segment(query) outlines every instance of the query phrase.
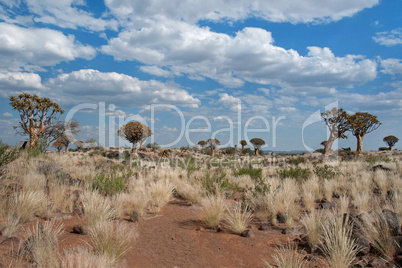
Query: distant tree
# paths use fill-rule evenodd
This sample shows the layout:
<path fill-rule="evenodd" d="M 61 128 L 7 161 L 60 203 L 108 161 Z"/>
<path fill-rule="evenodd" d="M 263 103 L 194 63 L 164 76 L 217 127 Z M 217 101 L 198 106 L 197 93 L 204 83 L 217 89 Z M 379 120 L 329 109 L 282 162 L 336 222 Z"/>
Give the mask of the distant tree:
<path fill-rule="evenodd" d="M 97 140 L 94 138 L 90 138 L 86 140 L 85 143 L 87 148 L 89 148 L 96 147 L 98 144 Z"/>
<path fill-rule="evenodd" d="M 245 146 L 247 145 L 247 141 L 246 140 L 242 140 L 241 139 L 240 144 L 242 147 L 242 151 L 243 151 Z"/>
<path fill-rule="evenodd" d="M 250 142 L 253 146 L 255 150 L 255 153 L 258 157 L 259 153 L 259 149 L 264 145 L 265 145 L 265 141 L 259 138 L 254 138 L 250 140 Z"/>
<path fill-rule="evenodd" d="M 20 122 L 20 126 L 25 134 L 29 135 L 30 143 L 30 147 L 33 148 L 37 147 L 39 144 L 39 140 L 41 136 L 48 128 L 53 126 L 59 122 L 61 116 L 64 112 L 59 105 L 53 102 L 48 98 L 41 98 L 36 95 L 31 95 L 27 93 L 24 93 L 9 97 L 10 105 L 19 112 L 21 121 Z"/>
<path fill-rule="evenodd" d="M 344 134 L 350 129 L 349 121 L 348 119 L 349 115 L 342 108 L 338 109 L 334 107 L 332 110 L 328 110 L 320 114 L 329 129 L 330 134 L 328 140 L 321 143 L 324 147 L 324 156 L 323 161 L 324 163 L 328 161 L 331 149 L 333 144 L 336 139 L 341 138 L 343 139 L 348 137 Z"/>
<path fill-rule="evenodd" d="M 51 143 L 55 141 L 60 137 L 64 135 L 75 135 L 79 133 L 80 131 L 80 125 L 78 121 L 74 119 L 67 121 L 60 121 L 46 129 L 39 137 L 40 144 L 41 146 L 41 150 L 44 151 L 49 147 Z"/>
<path fill-rule="evenodd" d="M 365 135 L 377 129 L 381 124 L 378 120 L 376 116 L 366 113 L 365 113 L 358 112 L 353 115 L 349 116 L 349 120 L 350 129 L 357 140 L 357 150 L 356 148 L 357 153 L 361 153 L 363 150 L 363 139 Z"/>
<path fill-rule="evenodd" d="M 64 144 L 57 140 L 53 143 L 53 144 L 52 146 L 56 148 L 58 150 L 59 154 L 64 146 Z"/>
<path fill-rule="evenodd" d="M 70 144 L 76 141 L 74 137 L 72 135 L 68 135 L 66 134 L 61 136 L 55 141 L 61 144 L 65 147 L 65 152 L 68 153 L 68 148 Z"/>
<path fill-rule="evenodd" d="M 202 148 L 204 148 L 208 143 L 206 141 L 202 140 L 198 142 L 198 145 Z"/>
<path fill-rule="evenodd" d="M 118 131 L 118 135 L 127 140 L 131 143 L 133 144 L 132 150 L 132 154 L 137 157 L 137 146 L 138 142 L 140 142 L 144 140 L 153 134 L 151 130 L 145 125 L 139 122 L 129 122 L 121 127 Z"/>
<path fill-rule="evenodd" d="M 158 143 L 154 142 L 152 143 L 148 143 L 146 146 L 146 148 L 155 149 L 160 149 L 160 145 Z"/>
<path fill-rule="evenodd" d="M 400 140 L 396 137 L 392 135 L 391 135 L 389 136 L 384 137 L 383 141 L 389 146 L 389 150 L 393 151 L 392 150 L 393 146 Z"/>
<path fill-rule="evenodd" d="M 82 141 L 76 141 L 73 143 L 77 148 L 79 150 L 80 150 L 85 147 L 86 144 Z"/>
<path fill-rule="evenodd" d="M 144 149 L 143 148 L 143 145 L 146 139 L 149 137 L 153 134 L 150 128 L 146 126 L 147 127 L 143 128 L 144 134 L 143 132 L 143 137 L 140 141 L 140 150 Z"/>
<path fill-rule="evenodd" d="M 214 154 L 216 147 L 220 145 L 220 141 L 217 139 L 213 139 L 211 138 L 207 140 L 207 142 L 209 145 L 211 149 L 211 156 L 214 156 Z"/>

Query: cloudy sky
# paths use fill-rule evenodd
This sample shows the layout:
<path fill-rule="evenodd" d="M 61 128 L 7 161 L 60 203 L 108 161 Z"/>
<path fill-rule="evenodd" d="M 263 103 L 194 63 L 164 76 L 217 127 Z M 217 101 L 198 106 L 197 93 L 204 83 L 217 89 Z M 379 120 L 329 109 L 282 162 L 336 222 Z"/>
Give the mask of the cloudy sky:
<path fill-rule="evenodd" d="M 326 139 L 326 127 L 319 119 L 319 113 L 334 106 L 341 107 L 351 113 L 366 112 L 376 115 L 383 125 L 364 139 L 364 150 L 374 150 L 386 145 L 381 140 L 388 135 L 400 136 L 402 129 L 402 1 L 388 0 L 281 0 L 227 0 L 223 1 L 173 0 L 112 0 L 96 1 L 74 0 L 0 0 L 0 139 L 12 145 L 24 138 L 16 135 L 13 127 L 19 123 L 19 114 L 9 106 L 8 97 L 21 92 L 27 92 L 49 97 L 66 109 L 65 116 L 77 119 L 83 128 L 77 139 L 97 138 L 105 146 L 120 144 L 115 134 L 119 126 L 132 120 L 141 121 L 154 129 L 154 140 L 161 145 L 175 147 L 196 144 L 199 140 L 217 137 L 224 146 L 234 146 L 240 139 L 263 138 L 267 143 L 266 150 L 300 150 L 320 148 L 320 142 Z M 356 139 L 350 134 L 348 139 L 339 143 L 341 147 L 356 147 Z"/>

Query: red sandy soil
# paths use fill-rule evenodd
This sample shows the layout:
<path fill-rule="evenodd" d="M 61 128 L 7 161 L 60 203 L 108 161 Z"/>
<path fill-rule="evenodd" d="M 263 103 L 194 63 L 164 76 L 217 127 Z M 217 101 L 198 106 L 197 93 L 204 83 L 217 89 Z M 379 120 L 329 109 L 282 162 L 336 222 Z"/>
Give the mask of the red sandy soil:
<path fill-rule="evenodd" d="M 251 225 L 251 237 L 242 237 L 231 233 L 227 230 L 220 232 L 206 228 L 198 218 L 198 205 L 189 206 L 176 198 L 163 208 L 160 215 L 142 218 L 139 222 L 129 223 L 138 228 L 139 238 L 133 243 L 132 248 L 126 255 L 120 266 L 125 267 L 264 267 L 264 259 L 271 263 L 277 246 L 284 245 L 289 241 L 293 242 L 295 237 L 288 235 L 281 234 L 282 228 L 276 227 L 271 227 L 267 230 L 263 231 L 258 230 L 259 222 L 255 220 Z M 82 224 L 82 219 L 78 217 L 62 220 L 65 230 L 60 246 L 60 250 L 73 247 L 86 246 L 89 241 L 88 236 L 71 233 L 73 225 Z M 10 253 L 11 247 L 6 244 L 0 244 L 0 267 L 8 267 L 12 260 Z M 308 267 L 325 267 L 321 257 L 316 257 L 314 261 L 308 262 Z M 0 236 L 0 243 L 4 241 L 4 237 Z M 21 238 L 23 233 L 15 235 Z"/>

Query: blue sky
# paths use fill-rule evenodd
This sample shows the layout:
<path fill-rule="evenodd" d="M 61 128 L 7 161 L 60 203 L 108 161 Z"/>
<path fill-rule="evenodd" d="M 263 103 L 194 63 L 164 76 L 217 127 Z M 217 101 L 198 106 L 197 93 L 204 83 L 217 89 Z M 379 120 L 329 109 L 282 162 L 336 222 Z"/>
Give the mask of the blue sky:
<path fill-rule="evenodd" d="M 402 111 L 402 1 L 388 0 L 321 0 L 318 5 L 316 0 L 250 1 L 233 0 L 223 1 L 106 0 L 102 1 L 68 0 L 0 0 L 0 139 L 12 145 L 24 138 L 16 135 L 13 127 L 19 123 L 18 112 L 11 110 L 7 97 L 22 92 L 29 92 L 52 98 L 67 111 L 65 116 L 71 116 L 81 123 L 82 131 L 76 138 L 83 141 L 93 136 L 106 146 L 127 145 L 115 136 L 119 126 L 132 120 L 144 122 L 154 130 L 153 140 L 164 146 L 177 147 L 196 144 L 200 140 L 217 137 L 224 146 L 234 146 L 240 139 L 263 138 L 267 143 L 266 150 L 300 150 L 320 148 L 320 143 L 326 139 L 327 129 L 317 114 L 333 106 L 341 107 L 351 113 L 368 112 L 377 116 L 382 125 L 364 138 L 364 150 L 374 150 L 386 145 L 382 142 L 383 137 L 402 133 L 401 119 Z M 348 139 L 340 141 L 339 147 L 356 147 L 356 139 L 350 134 Z"/>

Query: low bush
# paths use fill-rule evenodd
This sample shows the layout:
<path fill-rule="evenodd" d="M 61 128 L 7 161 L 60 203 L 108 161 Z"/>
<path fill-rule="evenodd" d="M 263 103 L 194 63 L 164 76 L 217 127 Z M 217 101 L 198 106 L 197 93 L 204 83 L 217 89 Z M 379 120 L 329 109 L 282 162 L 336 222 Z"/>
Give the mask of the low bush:
<path fill-rule="evenodd" d="M 314 167 L 314 173 L 321 179 L 333 179 L 337 176 L 340 175 L 340 172 L 337 172 L 332 166 L 326 165 L 322 166 L 316 165 Z"/>
<path fill-rule="evenodd" d="M 253 179 L 261 179 L 262 177 L 262 169 L 244 168 L 241 169 L 237 171 L 235 171 L 233 175 L 235 176 L 248 175 Z"/>
<path fill-rule="evenodd" d="M 97 174 L 93 180 L 91 186 L 92 190 L 95 190 L 104 195 L 112 195 L 122 191 L 126 188 L 124 181 L 126 180 L 121 176 L 118 176 L 116 173 L 108 174 L 102 172 L 98 174 Z"/>
<path fill-rule="evenodd" d="M 277 174 L 281 179 L 290 178 L 296 179 L 298 181 L 304 181 L 308 179 L 310 177 L 311 173 L 310 169 L 308 168 L 303 168 L 298 166 L 296 167 L 289 166 L 291 167 L 283 167 L 277 170 Z"/>
<path fill-rule="evenodd" d="M 227 202 L 224 196 L 222 195 L 211 195 L 204 198 L 200 201 L 202 207 L 201 212 L 201 219 L 205 224 L 208 227 L 216 227 L 220 222 L 223 217 L 224 213 L 226 209 Z"/>
<path fill-rule="evenodd" d="M 0 176 L 2 173 L 2 171 L 5 166 L 9 163 L 13 161 L 19 157 L 19 152 L 17 148 L 12 149 L 6 144 L 4 144 L 0 139 Z"/>
<path fill-rule="evenodd" d="M 238 202 L 227 210 L 227 213 L 225 219 L 229 229 L 234 233 L 236 234 L 240 234 L 244 231 L 245 231 L 247 227 L 250 223 L 252 219 L 252 213 L 249 211 L 249 207 L 246 205 L 245 207 L 242 203 Z"/>

